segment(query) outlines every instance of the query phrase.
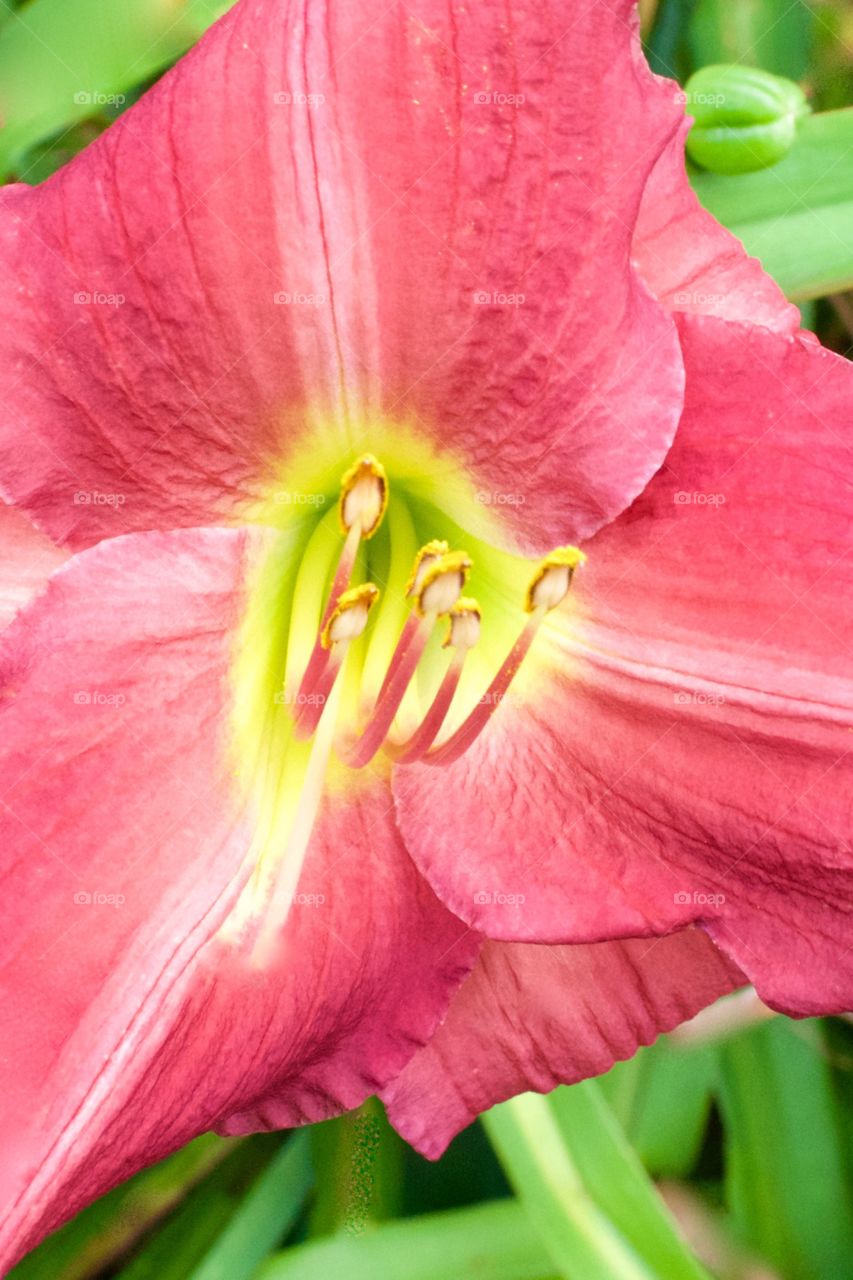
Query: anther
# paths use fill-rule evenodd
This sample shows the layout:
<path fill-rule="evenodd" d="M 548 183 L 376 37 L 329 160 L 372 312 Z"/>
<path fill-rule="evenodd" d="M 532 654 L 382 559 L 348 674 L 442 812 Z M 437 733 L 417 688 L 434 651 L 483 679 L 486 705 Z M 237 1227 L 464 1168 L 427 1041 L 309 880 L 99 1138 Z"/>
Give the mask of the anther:
<path fill-rule="evenodd" d="M 368 583 L 345 591 L 338 599 L 321 634 L 320 643 L 327 660 L 308 693 L 300 695 L 294 719 L 294 736 L 298 739 L 309 738 L 314 732 L 341 667 L 350 642 L 362 634 L 367 624 L 369 612 L 379 596 L 379 590 L 374 584 Z"/>
<path fill-rule="evenodd" d="M 478 643 L 480 636 L 481 612 L 477 601 L 469 597 L 460 597 L 448 614 L 448 629 L 446 638 L 443 644 L 444 648 L 452 647 L 464 651 L 474 647 Z"/>
<path fill-rule="evenodd" d="M 436 557 L 423 572 L 420 585 L 415 594 L 415 607 L 421 618 L 449 613 L 461 596 L 472 562 L 464 552 L 454 551 Z"/>
<path fill-rule="evenodd" d="M 585 562 L 586 556 L 577 547 L 568 546 L 555 549 L 544 558 L 528 587 L 525 600 L 525 610 L 530 613 L 540 608 L 549 611 L 559 605 L 569 592 L 575 569 Z"/>
<path fill-rule="evenodd" d="M 339 504 L 339 513 L 342 530 L 346 535 L 354 528 L 358 528 L 361 537 L 368 539 L 377 531 L 387 508 L 388 496 L 387 476 L 381 464 L 371 454 L 365 454 L 342 477 Z"/>
<path fill-rule="evenodd" d="M 407 584 L 405 593 L 406 597 L 414 597 L 421 589 L 426 571 L 442 556 L 447 554 L 450 549 L 447 542 L 439 540 L 432 540 L 420 548 L 416 556 L 411 574 Z"/>
<path fill-rule="evenodd" d="M 321 643 L 324 649 L 329 649 L 337 643 L 354 639 L 362 634 L 367 624 L 369 612 L 379 596 L 379 589 L 373 583 L 367 583 L 345 591 L 340 595 L 321 634 Z"/>

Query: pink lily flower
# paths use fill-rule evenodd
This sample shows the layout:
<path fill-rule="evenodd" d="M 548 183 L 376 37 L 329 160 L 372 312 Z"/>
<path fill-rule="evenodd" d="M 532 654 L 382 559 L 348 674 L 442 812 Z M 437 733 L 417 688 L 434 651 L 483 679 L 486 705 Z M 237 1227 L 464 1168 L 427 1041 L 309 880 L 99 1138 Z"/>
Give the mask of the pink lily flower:
<path fill-rule="evenodd" d="M 850 1007 L 848 811 L 851 693 L 846 650 L 853 374 L 848 364 L 797 335 L 798 316 L 736 242 L 696 206 L 683 172 L 683 114 L 674 86 L 647 71 L 628 0 L 504 7 L 312 3 L 298 13 L 279 0 L 244 0 L 133 109 L 44 187 L 8 189 L 2 214 L 4 377 L 0 453 L 3 547 L 18 547 L 28 576 L 2 638 L 2 1204 L 1 1260 L 9 1262 L 110 1185 L 211 1127 L 231 1133 L 317 1121 L 381 1092 L 400 1131 L 431 1156 L 482 1109 L 513 1093 L 596 1074 L 748 978 L 773 1006 L 800 1015 Z"/>

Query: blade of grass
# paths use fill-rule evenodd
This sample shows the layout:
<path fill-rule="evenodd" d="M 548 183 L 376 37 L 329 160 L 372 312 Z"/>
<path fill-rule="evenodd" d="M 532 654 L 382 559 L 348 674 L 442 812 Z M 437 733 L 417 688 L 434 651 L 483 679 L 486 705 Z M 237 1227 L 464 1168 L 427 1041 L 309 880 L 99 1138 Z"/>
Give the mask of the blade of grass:
<path fill-rule="evenodd" d="M 748 1242 L 776 1264 L 789 1280 L 834 1280 L 850 1273 L 850 1260 L 853 1255 L 853 1200 L 846 1170 L 837 1103 L 817 1024 L 794 1024 L 778 1019 L 740 1037 L 721 1051 L 721 1105 L 726 1135 L 726 1193 L 734 1215 Z"/>
<path fill-rule="evenodd" d="M 314 1181 L 308 1133 L 301 1132 L 289 1138 L 252 1187 L 202 1262 L 187 1276 L 187 1280 L 249 1280 L 259 1265 L 283 1238 L 301 1213 Z"/>
<path fill-rule="evenodd" d="M 670 1227 L 673 1243 L 667 1241 L 666 1272 L 652 1267 L 640 1251 L 621 1228 L 626 1224 L 634 1235 L 638 1224 L 644 1225 L 656 1244 L 663 1236 L 658 1220 L 666 1216 L 636 1159 L 629 1171 L 616 1134 L 619 1127 L 600 1124 L 600 1107 L 595 1102 L 567 1103 L 559 1116 L 554 1100 L 526 1093 L 494 1108 L 481 1118 L 508 1176 L 554 1262 L 566 1280 L 648 1280 L 652 1277 L 697 1280 L 704 1275 Z M 603 1189 L 599 1181 L 602 1171 L 613 1178 L 614 1192 Z M 611 1218 L 606 1210 L 622 1197 L 626 1197 L 625 1212 L 618 1208 Z M 631 1183 L 631 1177 L 639 1180 L 645 1190 L 639 1192 Z M 596 1152 L 583 1151 L 592 1142 Z"/>

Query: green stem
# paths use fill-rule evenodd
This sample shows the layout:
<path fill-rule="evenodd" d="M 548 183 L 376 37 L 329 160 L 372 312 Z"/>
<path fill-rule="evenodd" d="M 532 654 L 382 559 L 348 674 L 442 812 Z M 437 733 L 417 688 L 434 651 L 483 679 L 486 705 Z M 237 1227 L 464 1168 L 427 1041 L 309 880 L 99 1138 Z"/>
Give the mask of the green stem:
<path fill-rule="evenodd" d="M 367 1224 L 393 1216 L 398 1208 L 403 1148 L 401 1140 L 391 1128 L 377 1099 L 368 1099 L 358 1111 L 312 1127 L 311 1138 L 314 1163 L 317 1173 L 317 1194 L 309 1228 L 311 1237 L 330 1235 L 342 1232 L 354 1237 L 360 1236 Z"/>

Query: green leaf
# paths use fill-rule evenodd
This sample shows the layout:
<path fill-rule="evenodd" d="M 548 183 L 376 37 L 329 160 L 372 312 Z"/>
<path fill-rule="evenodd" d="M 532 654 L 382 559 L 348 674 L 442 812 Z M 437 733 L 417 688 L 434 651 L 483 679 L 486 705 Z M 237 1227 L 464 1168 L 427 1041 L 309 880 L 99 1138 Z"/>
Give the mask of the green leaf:
<path fill-rule="evenodd" d="M 792 300 L 800 301 L 853 287 L 853 166 L 849 165 L 853 142 L 853 108 L 811 116 L 801 122 L 796 142 L 786 157 L 773 167 L 759 172 L 736 175 L 703 173 L 692 176 L 692 185 L 703 205 L 742 240 L 748 252 L 758 258 Z"/>
<path fill-rule="evenodd" d="M 684 1177 L 691 1171 L 699 1155 L 708 1119 L 717 1071 L 717 1054 L 714 1048 L 680 1048 L 663 1037 L 628 1061 L 617 1065 L 597 1083 L 613 1108 L 631 1144 L 648 1171 L 656 1177 Z"/>
<path fill-rule="evenodd" d="M 120 109 L 130 89 L 164 69 L 180 56 L 198 39 L 208 25 L 231 5 L 206 0 L 180 0 L 168 5 L 159 0 L 78 0 L 35 0 L 19 13 L 12 13 L 0 29 L 0 146 L 0 176 L 5 176 L 22 165 L 28 148 L 57 132 L 88 118 Z"/>
<path fill-rule="evenodd" d="M 627 1137 L 607 1105 L 596 1081 L 586 1081 L 581 1084 L 556 1090 L 551 1099 L 566 1145 L 570 1147 L 581 1176 L 604 1211 L 646 1261 L 659 1267 L 668 1280 L 694 1280 L 705 1273 L 690 1253 Z"/>
<path fill-rule="evenodd" d="M 370 1228 L 361 1236 L 341 1235 L 297 1246 L 266 1261 L 255 1280 L 336 1280 L 337 1276 L 349 1280 L 470 1280 L 549 1280 L 555 1275 L 548 1255 L 520 1205 L 510 1199 L 458 1210 L 427 1214 Z"/>
<path fill-rule="evenodd" d="M 481 1118 L 509 1177 L 562 1276 L 569 1280 L 698 1280 L 707 1274 L 689 1253 L 666 1210 L 593 1081 L 558 1090 L 548 1098 L 528 1093 L 494 1108 Z"/>
<path fill-rule="evenodd" d="M 850 1261 L 853 1256 L 853 1210 L 842 1146 L 837 1105 L 819 1028 L 813 1024 L 795 1024 L 778 1019 L 744 1035 L 721 1050 L 721 1106 L 726 1132 L 726 1191 L 729 1204 L 747 1242 L 776 1264 L 787 1280 L 835 1280 L 850 1273 Z"/>

